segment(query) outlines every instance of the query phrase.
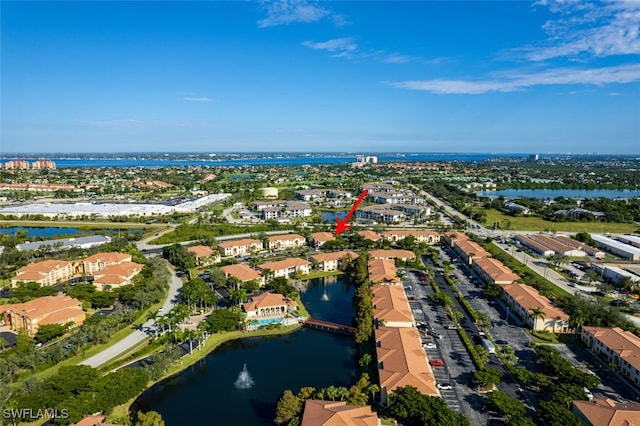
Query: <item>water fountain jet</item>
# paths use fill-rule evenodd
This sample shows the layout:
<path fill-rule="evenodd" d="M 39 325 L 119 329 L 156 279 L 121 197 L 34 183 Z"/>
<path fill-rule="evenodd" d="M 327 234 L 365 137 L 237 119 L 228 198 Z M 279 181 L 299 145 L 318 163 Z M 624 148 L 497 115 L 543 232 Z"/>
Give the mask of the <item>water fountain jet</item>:
<path fill-rule="evenodd" d="M 254 382 L 249 373 L 247 369 L 246 363 L 245 362 L 243 369 L 239 374 L 234 384 L 236 388 L 241 389 L 248 389 L 252 387 L 254 383 Z"/>

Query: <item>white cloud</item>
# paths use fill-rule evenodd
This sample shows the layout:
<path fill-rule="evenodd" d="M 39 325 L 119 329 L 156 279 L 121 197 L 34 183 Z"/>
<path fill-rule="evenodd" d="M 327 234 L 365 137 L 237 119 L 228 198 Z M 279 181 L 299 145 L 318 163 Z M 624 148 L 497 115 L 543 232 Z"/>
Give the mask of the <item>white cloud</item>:
<path fill-rule="evenodd" d="M 203 103 L 207 102 L 211 102 L 214 100 L 208 97 L 183 97 L 182 100 L 192 102 L 203 102 Z"/>
<path fill-rule="evenodd" d="M 334 57 L 348 56 L 354 53 L 359 48 L 353 37 L 345 37 L 341 38 L 333 39 L 321 42 L 306 41 L 300 44 L 306 47 L 316 50 L 325 50 L 334 53 Z"/>
<path fill-rule="evenodd" d="M 572 1 L 552 1 L 535 4 L 549 7 L 551 12 L 559 14 L 559 18 L 547 21 L 543 27 L 549 38 L 540 44 L 528 46 L 523 49 L 528 60 L 542 61 L 554 58 L 566 58 L 577 60 L 593 57 L 604 57 L 616 55 L 623 55 L 640 54 L 640 0 L 610 0 L 602 2 L 582 2 Z"/>
<path fill-rule="evenodd" d="M 640 81 L 640 64 L 588 69 L 558 68 L 535 73 L 509 73 L 498 78 L 472 81 L 439 79 L 395 82 L 388 83 L 395 87 L 411 90 L 427 91 L 438 94 L 481 94 L 493 92 L 509 92 L 520 91 L 537 86 L 562 85 L 602 85 L 614 83 L 628 83 Z"/>
<path fill-rule="evenodd" d="M 402 64 L 410 62 L 412 58 L 408 56 L 395 53 L 393 54 L 387 55 L 387 56 L 383 58 L 383 62 L 392 63 Z"/>
<path fill-rule="evenodd" d="M 262 28 L 295 23 L 314 23 L 326 18 L 330 18 L 338 25 L 343 25 L 345 21 L 344 17 L 334 13 L 330 10 L 321 6 L 316 2 L 312 0 L 278 0 L 274 1 L 262 1 L 267 13 L 267 17 L 257 22 L 258 26 Z"/>

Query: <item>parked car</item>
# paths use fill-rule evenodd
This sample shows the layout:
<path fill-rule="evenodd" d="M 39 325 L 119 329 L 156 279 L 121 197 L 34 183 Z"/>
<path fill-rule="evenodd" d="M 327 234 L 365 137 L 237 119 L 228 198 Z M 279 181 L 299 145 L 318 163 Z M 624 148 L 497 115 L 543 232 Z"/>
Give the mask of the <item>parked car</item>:
<path fill-rule="evenodd" d="M 452 389 L 452 385 L 449 383 L 438 383 L 437 387 L 441 390 L 450 390 Z"/>
<path fill-rule="evenodd" d="M 429 362 L 431 366 L 443 366 L 445 365 L 443 360 L 441 359 L 432 359 L 434 360 L 430 360 Z"/>
<path fill-rule="evenodd" d="M 427 343 L 423 345 L 426 349 L 436 349 L 437 347 L 438 346 L 434 343 Z"/>
<path fill-rule="evenodd" d="M 508 341 L 501 339 L 499 339 L 495 341 L 496 344 L 503 345 L 507 345 L 508 343 Z"/>

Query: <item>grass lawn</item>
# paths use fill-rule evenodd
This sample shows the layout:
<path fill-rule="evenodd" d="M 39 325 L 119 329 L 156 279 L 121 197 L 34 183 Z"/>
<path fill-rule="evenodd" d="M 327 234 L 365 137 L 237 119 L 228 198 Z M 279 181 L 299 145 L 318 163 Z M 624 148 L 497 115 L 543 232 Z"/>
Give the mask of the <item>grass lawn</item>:
<path fill-rule="evenodd" d="M 525 330 L 531 337 L 535 344 L 559 344 L 564 343 L 559 340 L 558 336 L 550 332 L 536 331 Z"/>
<path fill-rule="evenodd" d="M 591 233 L 632 233 L 639 228 L 638 225 L 631 224 L 617 223 L 585 222 L 551 222 L 538 217 L 516 216 L 511 216 L 494 209 L 484 210 L 486 214 L 486 222 L 485 226 L 489 229 L 494 222 L 502 224 L 507 221 L 511 223 L 509 229 L 516 230 L 562 232 L 575 233 L 585 231 Z"/>
<path fill-rule="evenodd" d="M 314 271 L 308 274 L 303 276 L 302 280 L 307 280 L 324 277 L 341 275 L 344 273 L 343 272 L 339 270 L 333 271 L 327 271 L 327 272 L 317 270 L 319 271 Z"/>
<path fill-rule="evenodd" d="M 104 344 L 92 347 L 83 354 L 79 354 L 57 364 L 44 370 L 37 372 L 36 375 L 41 379 L 48 377 L 55 374 L 61 366 L 76 365 L 123 339 L 134 331 L 136 327 L 147 321 L 147 316 L 149 312 L 154 312 L 162 305 L 164 301 L 162 301 L 143 311 L 138 318 L 130 325 L 118 331 Z"/>

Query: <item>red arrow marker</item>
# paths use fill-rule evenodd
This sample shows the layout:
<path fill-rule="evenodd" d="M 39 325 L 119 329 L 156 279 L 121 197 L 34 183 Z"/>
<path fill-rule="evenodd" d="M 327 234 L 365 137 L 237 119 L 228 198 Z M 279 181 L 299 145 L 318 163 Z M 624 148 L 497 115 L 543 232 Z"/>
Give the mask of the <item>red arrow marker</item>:
<path fill-rule="evenodd" d="M 336 221 L 337 223 L 335 231 L 335 235 L 338 235 L 351 227 L 347 223 L 353 214 L 367 194 L 369 190 L 365 189 L 362 193 L 358 199 L 354 204 L 351 209 L 343 220 L 336 216 Z"/>

